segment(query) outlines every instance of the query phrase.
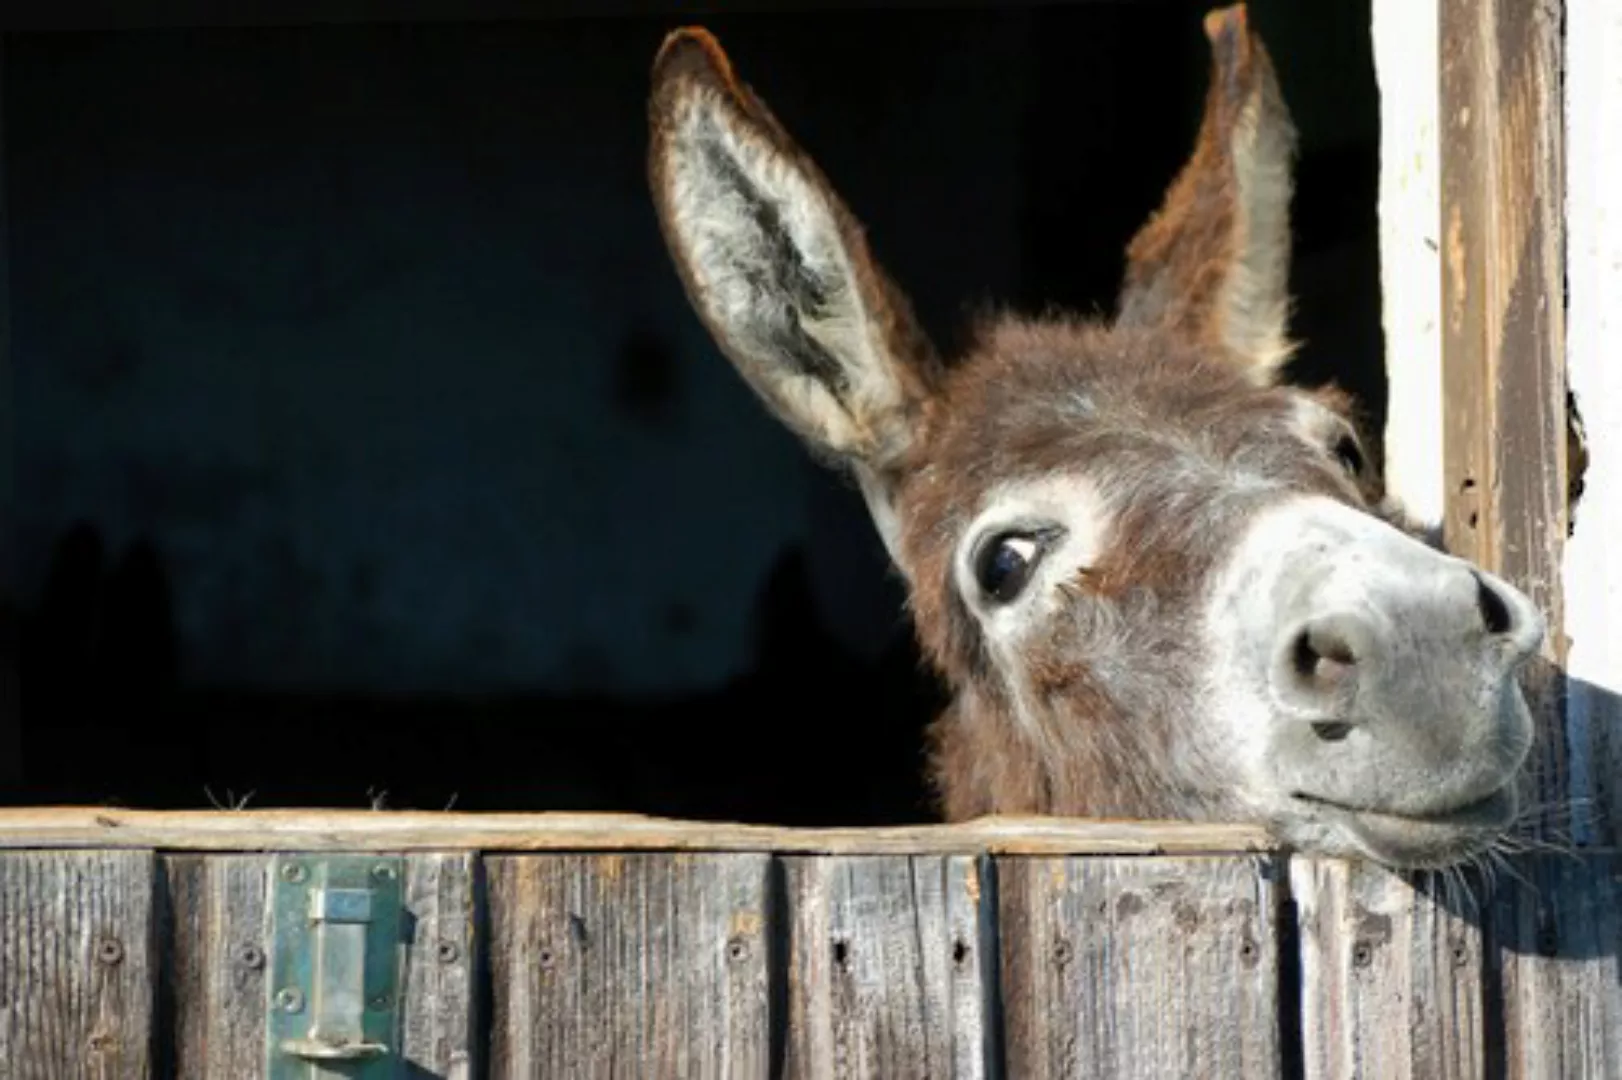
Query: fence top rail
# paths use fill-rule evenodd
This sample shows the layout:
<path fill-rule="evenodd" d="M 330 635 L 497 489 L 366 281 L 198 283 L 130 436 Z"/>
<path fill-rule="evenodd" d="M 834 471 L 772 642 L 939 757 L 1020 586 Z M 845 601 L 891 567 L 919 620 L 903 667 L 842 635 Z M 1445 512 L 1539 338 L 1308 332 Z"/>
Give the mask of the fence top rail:
<path fill-rule="evenodd" d="M 849 855 L 1018 854 L 1180 855 L 1239 854 L 1274 850 L 1276 845 L 1261 828 L 1243 825 L 991 816 L 960 824 L 859 828 L 791 828 L 723 822 L 675 820 L 627 814 L 547 813 L 496 813 L 290 809 L 170 812 L 91 807 L 41 807 L 0 810 L 0 850 L 53 848 L 148 849 L 203 851 L 402 851 L 467 850 L 533 852 L 556 851 L 663 851 Z"/>

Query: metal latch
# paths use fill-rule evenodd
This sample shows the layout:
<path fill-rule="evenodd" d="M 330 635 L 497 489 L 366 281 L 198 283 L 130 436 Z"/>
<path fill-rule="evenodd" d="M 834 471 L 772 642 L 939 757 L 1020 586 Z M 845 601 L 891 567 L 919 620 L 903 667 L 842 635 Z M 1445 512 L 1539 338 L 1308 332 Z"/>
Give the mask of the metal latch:
<path fill-rule="evenodd" d="M 378 1080 L 398 1075 L 398 1002 L 401 967 L 404 860 L 396 856 L 278 856 L 273 867 L 272 936 L 266 1043 L 267 1080 Z"/>

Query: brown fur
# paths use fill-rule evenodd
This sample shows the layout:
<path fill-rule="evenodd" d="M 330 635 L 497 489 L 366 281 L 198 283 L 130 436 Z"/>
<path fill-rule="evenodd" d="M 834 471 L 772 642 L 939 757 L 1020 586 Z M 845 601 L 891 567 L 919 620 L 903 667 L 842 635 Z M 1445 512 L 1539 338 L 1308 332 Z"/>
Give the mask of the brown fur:
<path fill-rule="evenodd" d="M 1320 492 L 1366 509 L 1378 489 L 1350 484 L 1324 453 L 1303 442 L 1290 423 L 1294 388 L 1253 386 L 1236 366 L 1159 329 L 1134 331 L 1080 322 L 998 322 L 947 381 L 930 424 L 916 441 L 898 500 L 915 626 L 931 661 L 961 696 L 932 732 L 933 770 L 945 814 L 953 820 L 981 813 L 1052 813 L 1083 816 L 1183 817 L 1179 796 L 1199 780 L 1173 768 L 1183 711 L 1156 708 L 1154 699 L 1177 694 L 1176 673 L 1194 668 L 1195 608 L 1200 589 L 1246 516 L 1247 501 L 1219 486 L 1223 469 L 1241 464 L 1289 490 Z M 1095 631 L 1065 620 L 1026 659 L 1026 678 L 1056 705 L 1046 747 L 1021 730 L 983 648 L 977 622 L 961 601 L 950 570 L 959 535 L 991 485 L 1073 467 L 1079 461 L 1092 475 L 1121 477 L 1116 539 L 1101 562 L 1073 586 L 1077 609 L 1107 608 L 1136 635 L 1123 644 L 1118 627 Z M 1101 678 L 1091 661 L 1112 645 L 1117 652 L 1155 657 L 1140 681 L 1132 671 Z M 1095 420 L 1082 424 L 1067 404 L 1080 392 L 1092 399 Z M 1183 471 L 1210 473 L 1210 487 L 1187 489 Z M 1345 396 L 1329 393 L 1325 402 L 1345 408 Z"/>

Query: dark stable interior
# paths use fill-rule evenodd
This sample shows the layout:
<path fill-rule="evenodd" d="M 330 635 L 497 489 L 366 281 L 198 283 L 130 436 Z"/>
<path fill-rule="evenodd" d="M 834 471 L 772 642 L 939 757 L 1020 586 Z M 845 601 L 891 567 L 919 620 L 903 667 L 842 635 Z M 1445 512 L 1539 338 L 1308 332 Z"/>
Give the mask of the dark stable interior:
<path fill-rule="evenodd" d="M 619 811 L 805 825 L 930 821 L 921 732 L 944 699 L 913 643 L 900 589 L 852 485 L 813 462 L 758 404 L 697 324 L 660 241 L 644 177 L 647 70 L 665 31 L 701 20 L 865 222 L 875 250 L 948 351 L 977 309 L 1110 311 L 1126 245 L 1191 149 L 1208 72 L 1201 4 L 1184 0 L 864 9 L 848 4 L 743 5 L 702 17 L 675 2 L 562 7 L 417 3 L 413 22 L 379 22 L 354 2 L 326 21 L 244 16 L 223 27 L 182 5 L 24 5 L 4 18 L 3 181 L 10 387 L 0 416 L 7 702 L 0 720 L 0 798 L 13 805 L 69 802 L 159 808 L 295 806 Z M 1383 417 L 1376 218 L 1378 116 L 1366 3 L 1253 2 L 1302 137 L 1293 215 L 1300 378 L 1339 381 Z"/>

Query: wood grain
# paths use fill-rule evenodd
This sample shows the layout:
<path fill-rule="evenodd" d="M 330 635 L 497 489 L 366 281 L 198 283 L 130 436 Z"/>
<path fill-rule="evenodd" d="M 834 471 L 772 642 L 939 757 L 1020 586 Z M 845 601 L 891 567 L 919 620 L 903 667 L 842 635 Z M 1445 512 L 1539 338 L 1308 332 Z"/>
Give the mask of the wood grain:
<path fill-rule="evenodd" d="M 476 970 L 482 941 L 477 916 L 478 858 L 470 852 L 410 856 L 405 874 L 405 898 L 411 930 L 410 948 L 406 952 L 402 1025 L 403 1055 L 408 1065 L 420 1071 L 408 1075 L 441 1077 L 447 1080 L 467 1080 L 476 1073 L 482 1052 L 478 1022 Z"/>
<path fill-rule="evenodd" d="M 1461 892 L 1458 912 L 1418 891 L 1403 877 L 1372 865 L 1333 860 L 1295 859 L 1291 866 L 1291 884 L 1299 915 L 1302 1033 L 1305 1076 L 1310 1080 L 1443 1080 L 1483 1076 L 1483 950 L 1479 919 Z"/>
<path fill-rule="evenodd" d="M 266 988 L 269 927 L 267 905 L 271 859 L 257 856 L 187 855 L 165 856 L 163 866 L 168 901 L 164 941 L 166 990 L 173 1005 L 175 1074 L 181 1080 L 210 1080 L 217 1077 L 250 1078 L 264 1076 Z"/>
<path fill-rule="evenodd" d="M 1579 1077 L 1589 1080 L 1622 1080 L 1622 856 L 1586 854 L 1582 857 L 1544 856 L 1515 861 L 1520 880 L 1504 881 L 1491 925 L 1489 957 L 1497 983 L 1489 982 L 1490 1004 L 1496 1014 L 1488 1018 L 1487 1058 L 1489 1075 L 1534 1080 Z"/>
<path fill-rule="evenodd" d="M 641 1076 L 758 1077 L 769 1075 L 769 856 L 634 853 L 602 855 L 494 856 L 487 859 L 493 992 L 491 1076 L 554 1078 Z"/>
<path fill-rule="evenodd" d="M 0 1067 L 0 1078 L 7 1080 L 106 1080 L 151 1077 L 157 968 L 154 944 L 154 856 L 143 852 L 32 852 L 0 854 Z"/>
<path fill-rule="evenodd" d="M 820 854 L 1083 854 L 1191 854 L 1266 851 L 1274 845 L 1264 830 L 1256 826 L 1179 822 L 1114 821 L 1052 818 L 987 817 L 962 824 L 880 828 L 795 829 L 721 822 L 685 821 L 616 814 L 535 814 L 268 810 L 225 812 L 155 812 L 90 808 L 0 809 L 0 848 L 129 848 L 204 851 L 426 851 L 449 850 L 522 851 L 691 851 Z"/>
<path fill-rule="evenodd" d="M 997 860 L 1007 1073 L 1016 1077 L 1153 1077 L 1192 1076 L 1275 1077 L 1281 1074 L 1275 866 L 1259 858 L 1003 858 Z"/>
<path fill-rule="evenodd" d="M 789 924 L 787 1076 L 796 1077 L 985 1077 L 995 1069 L 988 1016 L 996 972 L 990 965 L 989 900 L 977 859 L 970 857 L 853 856 L 820 858 L 795 856 L 784 861 Z"/>
<path fill-rule="evenodd" d="M 1524 791 L 1527 804 L 1548 810 L 1529 821 L 1531 831 L 1548 835 L 1569 817 L 1570 753 L 1587 754 L 1567 739 L 1558 667 L 1565 659 L 1562 564 L 1567 525 L 1567 424 L 1564 341 L 1564 257 L 1562 219 L 1561 35 L 1558 3 L 1503 0 L 1440 0 L 1441 183 L 1443 224 L 1443 376 L 1446 407 L 1443 418 L 1448 496 L 1443 535 L 1448 549 L 1499 574 L 1525 591 L 1546 615 L 1550 628 L 1542 659 L 1522 678 L 1540 733 Z"/>
<path fill-rule="evenodd" d="M 1592 721 L 1612 714 L 1610 691 L 1578 676 L 1575 712 L 1567 713 L 1566 545 L 1570 480 L 1565 341 L 1565 152 L 1562 80 L 1568 40 L 1595 71 L 1588 48 L 1606 38 L 1615 7 L 1574 6 L 1563 28 L 1564 5 L 1553 1 L 1443 0 L 1440 16 L 1443 210 L 1448 235 L 1444 247 L 1444 366 L 1449 406 L 1445 419 L 1450 489 L 1447 544 L 1523 587 L 1550 617 L 1550 632 L 1541 663 L 1524 681 L 1539 729 L 1524 799 L 1534 809 L 1523 829 L 1539 842 L 1564 842 L 1574 823 L 1583 842 L 1614 842 L 1615 733 Z M 1487 980 L 1487 1071 L 1491 1076 L 1616 1076 L 1615 1041 L 1593 1025 L 1613 1015 L 1618 991 L 1615 954 L 1591 949 L 1590 937 L 1606 935 L 1581 914 L 1616 899 L 1601 875 L 1580 874 L 1558 883 L 1541 926 L 1530 928 L 1525 903 L 1493 921 L 1508 935 L 1487 955 L 1501 975 Z M 1595 304 L 1614 306 L 1615 297 L 1593 295 L 1594 278 L 1578 275 L 1579 316 L 1592 321 Z M 1591 613 L 1601 580 L 1571 580 L 1579 612 Z M 1613 200 L 1601 174 L 1573 180 Z M 1615 562 L 1603 533 L 1600 552 L 1586 555 L 1587 565 Z M 1598 485 L 1605 462 L 1595 453 L 1589 479 Z M 1587 92 L 1617 92 L 1585 77 Z"/>

